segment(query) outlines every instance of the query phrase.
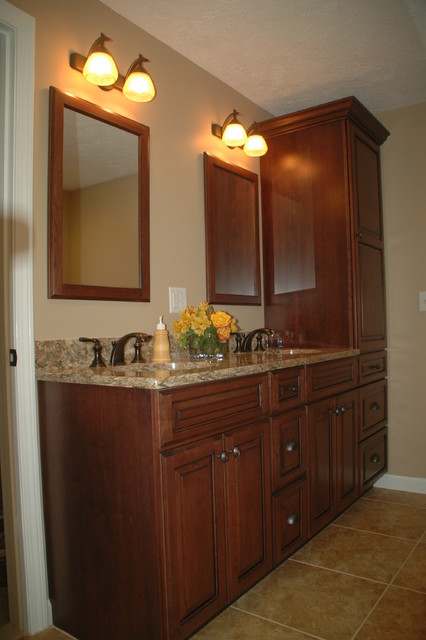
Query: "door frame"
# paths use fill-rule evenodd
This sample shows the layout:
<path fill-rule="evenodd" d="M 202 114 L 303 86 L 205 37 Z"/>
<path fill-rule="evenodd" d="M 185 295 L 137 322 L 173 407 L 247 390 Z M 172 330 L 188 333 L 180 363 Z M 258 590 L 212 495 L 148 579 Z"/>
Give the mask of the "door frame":
<path fill-rule="evenodd" d="M 12 584 L 10 621 L 17 628 L 33 634 L 49 626 L 52 620 L 48 596 L 42 501 L 36 394 L 34 327 L 33 312 L 33 149 L 34 113 L 35 19 L 4 0 L 0 0 L 0 27 L 3 39 L 5 57 L 4 91 L 1 108 L 5 134 L 3 168 L 3 201 L 4 223 L 10 238 L 10 250 L 9 265 L 4 266 L 9 281 L 5 288 L 4 312 L 6 329 L 4 354 L 8 354 L 11 347 L 17 350 L 17 367 L 11 367 L 5 362 L 9 404 L 7 434 L 1 445 L 2 467 L 9 471 L 3 483 L 11 507 L 4 518 L 10 520 L 8 531 L 13 538 L 11 559 L 7 556 L 8 570 L 11 565 Z"/>

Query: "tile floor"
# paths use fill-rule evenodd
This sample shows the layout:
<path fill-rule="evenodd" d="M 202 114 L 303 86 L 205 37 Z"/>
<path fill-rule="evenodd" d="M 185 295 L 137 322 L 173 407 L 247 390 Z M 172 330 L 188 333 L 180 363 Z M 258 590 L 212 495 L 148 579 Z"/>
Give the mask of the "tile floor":
<path fill-rule="evenodd" d="M 426 495 L 372 488 L 370 492 L 333 523 L 194 636 L 194 640 L 426 640 Z M 31 638 L 35 640 L 69 640 L 69 636 L 53 628 Z"/>

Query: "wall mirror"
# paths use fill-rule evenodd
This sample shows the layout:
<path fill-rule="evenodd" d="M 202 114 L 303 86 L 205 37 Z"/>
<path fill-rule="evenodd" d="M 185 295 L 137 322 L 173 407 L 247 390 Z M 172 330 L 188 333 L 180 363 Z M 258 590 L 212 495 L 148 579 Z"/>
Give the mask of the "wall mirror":
<path fill-rule="evenodd" d="M 208 301 L 212 303 L 255 305 L 261 305 L 260 278 L 259 231 L 258 176 L 248 170 L 225 162 L 204 152 L 204 178 L 207 296 Z"/>
<path fill-rule="evenodd" d="M 49 298 L 95 299 L 105 300 L 150 301 L 149 250 L 149 128 L 125 117 L 107 111 L 93 104 L 50 87 L 49 136 L 49 254 L 48 262 L 49 280 Z"/>

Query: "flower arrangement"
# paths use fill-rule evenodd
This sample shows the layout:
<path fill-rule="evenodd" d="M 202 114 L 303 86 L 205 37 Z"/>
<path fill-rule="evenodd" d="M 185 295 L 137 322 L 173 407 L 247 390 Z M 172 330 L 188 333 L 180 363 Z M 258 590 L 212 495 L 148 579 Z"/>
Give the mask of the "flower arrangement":
<path fill-rule="evenodd" d="M 199 357 L 206 356 L 210 356 L 223 357 L 227 347 L 226 341 L 230 338 L 231 333 L 238 331 L 237 322 L 231 315 L 223 311 L 219 311 L 215 312 L 213 306 L 206 302 L 201 302 L 198 307 L 188 306 L 180 313 L 180 319 L 174 322 L 173 327 L 176 337 L 180 344 L 181 348 L 188 348 L 190 355 L 194 355 Z"/>

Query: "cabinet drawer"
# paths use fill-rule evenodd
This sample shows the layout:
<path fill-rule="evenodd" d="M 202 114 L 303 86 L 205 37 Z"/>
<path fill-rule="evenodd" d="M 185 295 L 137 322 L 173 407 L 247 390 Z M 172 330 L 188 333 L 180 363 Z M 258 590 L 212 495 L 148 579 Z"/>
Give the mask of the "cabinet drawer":
<path fill-rule="evenodd" d="M 309 402 L 330 396 L 353 388 L 357 385 L 358 377 L 358 358 L 346 358 L 339 360 L 335 360 L 308 366 L 306 371 L 307 377 L 307 397 Z"/>
<path fill-rule="evenodd" d="M 276 412 L 289 409 L 304 403 L 306 399 L 306 395 L 305 374 L 304 367 L 296 367 L 282 370 L 278 372 L 271 373 L 270 380 L 270 397 L 271 411 Z"/>
<path fill-rule="evenodd" d="M 307 460 L 306 411 L 305 407 L 301 407 L 300 409 L 288 412 L 271 419 L 271 439 L 272 447 L 271 451 L 272 459 L 272 481 L 273 485 L 272 490 L 275 491 L 289 484 L 307 472 Z"/>
<path fill-rule="evenodd" d="M 371 382 L 385 377 L 387 373 L 387 365 L 386 352 L 382 351 L 382 352 L 373 353 L 360 356 L 360 383 L 362 384 Z"/>
<path fill-rule="evenodd" d="M 387 469 L 387 430 L 386 428 L 364 441 L 360 446 L 360 469 L 361 473 L 360 484 L 361 490 L 364 491 L 370 487 Z"/>
<path fill-rule="evenodd" d="M 268 412 L 268 383 L 267 374 L 243 377 L 237 379 L 191 386 L 159 393 L 160 433 L 161 446 L 218 433 L 228 428 L 252 422 Z"/>
<path fill-rule="evenodd" d="M 387 383 L 385 379 L 381 381 L 371 384 L 361 388 L 360 392 L 361 402 L 360 440 L 376 432 L 386 425 L 387 419 Z"/>
<path fill-rule="evenodd" d="M 307 539 L 307 482 L 303 481 L 297 483 L 273 496 L 273 561 L 275 566 L 297 550 Z"/>

